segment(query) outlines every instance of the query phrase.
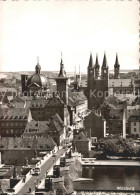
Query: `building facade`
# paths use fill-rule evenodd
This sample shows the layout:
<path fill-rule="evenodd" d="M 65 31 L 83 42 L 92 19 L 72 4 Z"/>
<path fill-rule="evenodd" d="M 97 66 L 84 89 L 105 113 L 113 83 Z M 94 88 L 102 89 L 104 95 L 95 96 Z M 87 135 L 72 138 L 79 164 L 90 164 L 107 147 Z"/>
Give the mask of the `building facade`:
<path fill-rule="evenodd" d="M 85 117 L 84 122 L 85 129 L 88 133 L 88 136 L 91 137 L 97 137 L 97 139 L 104 138 L 106 135 L 106 121 L 101 115 L 101 113 L 99 113 L 95 110 L 93 110 Z"/>
<path fill-rule="evenodd" d="M 140 115 L 132 115 L 134 116 L 130 116 L 130 118 L 128 120 L 129 132 L 131 136 L 136 138 L 140 137 Z"/>
<path fill-rule="evenodd" d="M 4 109 L 0 109 L 0 133 L 1 137 L 13 137 L 17 136 L 17 137 L 21 136 L 24 131 L 25 128 L 28 121 L 32 120 L 32 117 L 29 109 L 21 108 L 6 108 Z"/>

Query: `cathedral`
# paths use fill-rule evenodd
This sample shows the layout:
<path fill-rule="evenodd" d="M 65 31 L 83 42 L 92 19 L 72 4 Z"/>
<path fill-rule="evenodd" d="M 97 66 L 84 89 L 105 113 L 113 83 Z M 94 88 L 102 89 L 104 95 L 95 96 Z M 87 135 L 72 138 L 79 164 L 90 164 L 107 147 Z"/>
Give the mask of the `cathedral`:
<path fill-rule="evenodd" d="M 101 70 L 100 72 L 100 67 L 98 59 L 98 55 L 96 53 L 96 60 L 94 65 L 93 61 L 92 54 L 90 54 L 89 65 L 88 63 L 87 74 L 87 86 L 86 93 L 88 100 L 88 108 L 91 109 L 95 108 L 96 109 L 100 107 L 100 106 L 109 95 L 114 94 L 130 94 L 134 93 L 135 87 L 134 83 L 134 79 L 121 79 L 120 76 L 120 66 L 118 58 L 118 56 L 116 53 L 116 58 L 114 66 L 114 77 L 113 79 L 109 79 L 109 67 L 107 61 L 106 54 L 104 53 L 103 61 L 102 63 Z M 100 73 L 101 71 L 101 75 Z"/>

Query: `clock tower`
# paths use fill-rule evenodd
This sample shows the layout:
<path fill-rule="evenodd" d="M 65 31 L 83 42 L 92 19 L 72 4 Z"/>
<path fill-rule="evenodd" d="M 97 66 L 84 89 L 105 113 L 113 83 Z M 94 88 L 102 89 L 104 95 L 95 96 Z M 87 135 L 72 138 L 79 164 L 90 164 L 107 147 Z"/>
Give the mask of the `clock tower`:
<path fill-rule="evenodd" d="M 61 60 L 60 65 L 60 69 L 57 79 L 56 77 L 57 92 L 59 95 L 59 96 L 67 106 L 68 102 L 68 76 L 67 78 L 66 73 L 64 69 L 64 66 L 62 58 L 62 52 L 61 55 Z"/>

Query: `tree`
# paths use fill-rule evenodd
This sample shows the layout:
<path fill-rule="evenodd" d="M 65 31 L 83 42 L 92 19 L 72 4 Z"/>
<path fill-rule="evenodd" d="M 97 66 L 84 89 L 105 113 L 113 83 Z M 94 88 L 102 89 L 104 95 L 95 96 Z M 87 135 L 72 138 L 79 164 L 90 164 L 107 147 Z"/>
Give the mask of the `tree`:
<path fill-rule="evenodd" d="M 123 153 L 124 156 L 137 156 L 139 151 L 139 148 L 132 143 L 134 142 L 124 142 L 124 146 Z"/>
<path fill-rule="evenodd" d="M 119 146 L 112 140 L 108 140 L 110 139 L 104 141 L 103 152 L 107 155 L 118 155 L 119 151 Z"/>

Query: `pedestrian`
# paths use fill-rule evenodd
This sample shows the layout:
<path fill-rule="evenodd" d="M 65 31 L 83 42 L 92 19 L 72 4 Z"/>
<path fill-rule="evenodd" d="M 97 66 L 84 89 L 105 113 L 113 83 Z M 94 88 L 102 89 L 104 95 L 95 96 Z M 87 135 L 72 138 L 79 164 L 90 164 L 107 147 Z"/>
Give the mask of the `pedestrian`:
<path fill-rule="evenodd" d="M 31 192 L 31 188 L 29 188 L 29 192 Z"/>
<path fill-rule="evenodd" d="M 25 178 L 24 176 L 23 181 L 25 184 Z"/>

